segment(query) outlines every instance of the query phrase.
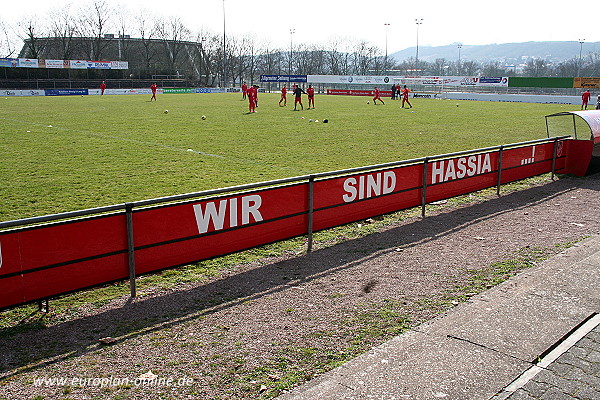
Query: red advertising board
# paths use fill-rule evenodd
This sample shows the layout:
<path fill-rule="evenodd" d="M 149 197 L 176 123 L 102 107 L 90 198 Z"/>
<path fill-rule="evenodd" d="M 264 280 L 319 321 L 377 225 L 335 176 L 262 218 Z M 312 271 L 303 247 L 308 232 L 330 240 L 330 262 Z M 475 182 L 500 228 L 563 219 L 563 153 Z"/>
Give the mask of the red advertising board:
<path fill-rule="evenodd" d="M 0 259 L 0 308 L 51 296 L 128 277 L 126 224 L 124 214 L 84 219 L 65 223 L 58 223 L 20 230 L 1 232 L 0 237 L 1 254 Z M 15 285 L 21 286 L 19 293 L 15 289 Z"/>
<path fill-rule="evenodd" d="M 198 261 L 305 234 L 309 228 L 310 197 L 312 200 L 312 226 L 315 231 L 420 205 L 425 192 L 427 203 L 464 194 L 551 171 L 566 173 L 583 168 L 583 161 L 591 152 L 592 142 L 569 140 L 511 147 L 461 155 L 434 158 L 387 168 L 317 179 L 313 183 L 306 177 L 284 186 L 265 187 L 251 191 L 225 194 L 215 197 L 132 210 L 132 218 L 135 270 L 137 275 Z M 127 219 L 125 212 L 110 214 L 0 232 L 0 309 L 50 297 L 113 281 L 128 278 L 129 272 Z"/>
<path fill-rule="evenodd" d="M 308 207 L 308 182 L 304 183 L 194 202 L 160 207 L 136 211 L 133 215 L 136 268 L 139 274 L 201 260 L 304 234 L 308 231 L 307 217 Z"/>
<path fill-rule="evenodd" d="M 361 96 L 374 96 L 374 90 L 354 90 L 334 89 L 328 89 L 327 92 L 328 95 L 340 95 Z M 380 95 L 383 97 L 391 97 L 391 90 L 380 90 Z"/>

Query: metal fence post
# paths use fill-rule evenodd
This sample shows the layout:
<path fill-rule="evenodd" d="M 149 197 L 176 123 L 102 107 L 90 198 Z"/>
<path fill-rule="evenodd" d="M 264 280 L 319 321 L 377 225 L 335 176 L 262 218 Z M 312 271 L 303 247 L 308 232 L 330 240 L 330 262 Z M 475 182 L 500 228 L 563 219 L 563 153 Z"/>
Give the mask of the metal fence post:
<path fill-rule="evenodd" d="M 422 193 L 422 203 L 421 207 L 422 207 L 421 213 L 422 217 L 425 217 L 426 199 L 426 192 L 428 176 L 428 172 L 429 158 L 425 158 L 423 166 L 423 172 Z"/>
<path fill-rule="evenodd" d="M 555 174 L 555 169 L 557 153 L 557 149 L 558 139 L 555 139 L 554 142 L 553 151 L 552 168 L 551 175 L 551 179 L 554 180 Z"/>
<path fill-rule="evenodd" d="M 136 275 L 135 262 L 134 247 L 133 224 L 132 213 L 133 207 L 133 203 L 125 203 L 126 215 L 127 234 L 128 250 L 128 264 L 129 268 L 130 290 L 130 294 L 132 298 L 136 298 Z"/>
<path fill-rule="evenodd" d="M 313 244 L 313 229 L 314 207 L 314 180 L 315 178 L 313 174 L 309 178 L 308 206 L 308 235 L 307 252 L 311 252 Z"/>
<path fill-rule="evenodd" d="M 499 151 L 498 171 L 497 191 L 497 196 L 500 196 L 501 182 L 503 163 L 503 151 L 504 147 L 505 146 L 501 145 Z"/>

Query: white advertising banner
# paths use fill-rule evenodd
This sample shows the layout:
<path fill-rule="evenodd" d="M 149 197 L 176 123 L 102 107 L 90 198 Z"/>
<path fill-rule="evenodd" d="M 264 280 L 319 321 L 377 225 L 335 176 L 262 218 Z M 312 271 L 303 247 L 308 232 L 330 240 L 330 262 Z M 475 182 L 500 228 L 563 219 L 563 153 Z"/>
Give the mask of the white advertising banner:
<path fill-rule="evenodd" d="M 349 75 L 307 75 L 307 83 L 337 84 L 376 85 L 396 84 L 405 85 L 457 86 L 461 87 L 470 86 L 483 86 L 504 87 L 508 87 L 508 77 L 479 77 L 457 76 L 371 76 Z"/>
<path fill-rule="evenodd" d="M 38 60 L 36 59 L 19 58 L 18 61 L 19 61 L 18 64 L 19 67 L 30 68 L 38 68 Z"/>
<path fill-rule="evenodd" d="M 57 68 L 61 69 L 64 68 L 64 60 L 52 60 L 46 59 L 45 62 L 45 67 L 48 68 Z"/>
<path fill-rule="evenodd" d="M 111 61 L 111 69 L 128 69 L 128 62 L 126 61 Z"/>
<path fill-rule="evenodd" d="M 69 60 L 69 65 L 71 69 L 87 69 L 87 62 L 83 60 Z"/>

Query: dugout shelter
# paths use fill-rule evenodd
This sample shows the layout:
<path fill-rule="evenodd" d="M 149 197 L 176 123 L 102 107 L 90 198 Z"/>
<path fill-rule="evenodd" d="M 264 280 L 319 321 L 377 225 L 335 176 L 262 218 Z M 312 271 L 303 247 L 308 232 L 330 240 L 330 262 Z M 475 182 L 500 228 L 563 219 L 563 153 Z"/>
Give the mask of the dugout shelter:
<path fill-rule="evenodd" d="M 547 133 L 548 137 L 561 136 L 570 135 L 578 144 L 582 163 L 581 168 L 585 168 L 586 174 L 600 172 L 600 110 L 582 110 L 580 111 L 569 111 L 552 114 L 545 117 Z"/>

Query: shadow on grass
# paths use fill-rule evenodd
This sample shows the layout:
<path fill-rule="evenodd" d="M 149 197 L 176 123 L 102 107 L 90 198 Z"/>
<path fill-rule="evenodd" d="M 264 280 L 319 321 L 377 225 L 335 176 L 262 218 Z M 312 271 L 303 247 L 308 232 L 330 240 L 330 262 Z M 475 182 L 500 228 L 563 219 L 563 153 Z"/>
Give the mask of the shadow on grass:
<path fill-rule="evenodd" d="M 596 175 L 587 179 L 565 178 L 543 185 L 515 192 L 477 204 L 470 205 L 405 223 L 399 226 L 283 261 L 266 264 L 231 276 L 222 277 L 186 290 L 176 291 L 150 298 L 140 298 L 128 302 L 121 307 L 44 328 L 39 317 L 24 324 L 0 330 L 0 379 L 96 351 L 99 347 L 98 338 L 111 336 L 121 342 L 156 331 L 165 329 L 253 300 L 292 288 L 363 264 L 368 265 L 369 261 L 395 249 L 416 246 L 424 240 L 439 239 L 474 224 L 517 210 L 550 201 L 557 196 L 580 189 L 594 189 L 600 176 Z M 370 285 L 366 280 L 362 285 Z"/>

